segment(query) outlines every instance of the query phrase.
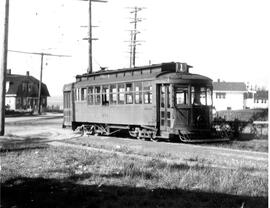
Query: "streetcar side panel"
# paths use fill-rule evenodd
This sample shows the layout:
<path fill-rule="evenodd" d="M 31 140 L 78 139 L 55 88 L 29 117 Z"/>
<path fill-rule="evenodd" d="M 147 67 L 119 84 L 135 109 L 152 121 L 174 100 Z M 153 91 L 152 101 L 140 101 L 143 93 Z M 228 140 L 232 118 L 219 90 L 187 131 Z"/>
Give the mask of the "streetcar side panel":
<path fill-rule="evenodd" d="M 156 125 L 155 112 L 153 105 L 136 105 L 106 106 L 88 106 L 86 102 L 77 102 L 75 105 L 75 121 L 80 122 L 98 123 L 109 124 L 133 125 L 147 125 L 154 126 Z"/>
<path fill-rule="evenodd" d="M 134 86 L 134 90 L 130 92 L 126 90 L 120 93 L 119 91 L 115 92 L 110 92 L 113 86 L 117 86 L 121 85 L 116 83 L 111 84 L 107 83 L 106 85 L 91 85 L 87 83 L 74 88 L 75 103 L 74 112 L 74 122 L 83 123 L 117 124 L 124 125 L 135 126 L 139 126 L 144 125 L 149 126 L 156 127 L 157 123 L 156 114 L 156 89 L 155 84 L 147 80 L 148 86 L 147 90 L 136 91 Z M 104 86 L 108 87 L 108 94 L 106 94 L 106 91 L 103 92 Z M 95 93 L 95 88 L 99 88 L 100 86 L 99 93 Z M 139 81 L 134 82 L 128 82 L 135 86 L 135 83 L 139 83 Z M 122 99 L 123 103 L 120 103 L 120 96 L 124 97 Z M 112 96 L 116 97 L 116 100 L 112 100 Z M 130 99 L 128 103 L 128 98 Z M 97 99 L 99 101 L 97 104 Z"/>

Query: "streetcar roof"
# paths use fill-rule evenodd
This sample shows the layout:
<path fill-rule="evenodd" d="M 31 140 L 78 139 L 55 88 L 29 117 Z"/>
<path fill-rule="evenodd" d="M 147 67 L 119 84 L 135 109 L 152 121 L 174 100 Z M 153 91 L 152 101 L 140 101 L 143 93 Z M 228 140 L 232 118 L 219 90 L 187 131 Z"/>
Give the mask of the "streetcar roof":
<path fill-rule="evenodd" d="M 137 67 L 132 68 L 128 68 L 113 70 L 101 70 L 96 72 L 79 75 L 76 76 L 76 83 L 73 83 L 77 86 L 81 85 L 82 87 L 90 81 L 92 85 L 99 84 L 114 83 L 130 81 L 138 81 L 157 80 L 155 81 L 164 80 L 169 80 L 177 82 L 177 81 L 194 83 L 198 82 L 198 85 L 200 82 L 207 83 L 212 83 L 212 80 L 208 77 L 197 74 L 193 74 L 189 73 L 189 68 L 193 67 L 184 63 L 174 62 L 169 63 L 153 64 L 153 65 Z M 68 90 L 70 87 L 70 85 L 66 85 L 63 90 Z"/>
<path fill-rule="evenodd" d="M 77 74 L 76 79 L 79 79 L 83 77 L 95 77 L 103 75 L 114 74 L 118 74 L 130 72 L 142 72 L 141 74 L 145 74 L 143 72 L 146 71 L 156 72 L 175 72 L 179 69 L 176 68 L 179 68 L 186 67 L 185 70 L 180 71 L 181 69 L 178 70 L 183 73 L 187 73 L 189 72 L 189 68 L 192 68 L 192 66 L 185 64 L 187 63 L 174 62 L 170 62 L 168 63 L 155 64 L 144 66 L 130 68 L 126 68 L 113 70 L 105 70 L 103 69 L 95 72 L 82 74 L 83 75 L 78 75 Z"/>

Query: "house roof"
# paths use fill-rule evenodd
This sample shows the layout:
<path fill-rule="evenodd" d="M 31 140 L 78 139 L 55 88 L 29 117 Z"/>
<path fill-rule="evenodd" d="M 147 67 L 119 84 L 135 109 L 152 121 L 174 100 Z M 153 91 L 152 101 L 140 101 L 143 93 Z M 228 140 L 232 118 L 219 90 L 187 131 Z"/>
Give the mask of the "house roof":
<path fill-rule="evenodd" d="M 213 82 L 213 90 L 216 91 L 242 91 L 246 92 L 247 91 L 246 86 L 244 82 Z"/>
<path fill-rule="evenodd" d="M 24 75 L 11 74 L 7 74 L 6 77 L 6 81 L 9 81 L 9 88 L 6 94 L 14 94 L 22 96 L 36 97 L 38 96 L 38 92 L 39 80 L 38 80 L 32 76 Z M 31 92 L 23 92 L 22 87 L 22 82 L 33 83 Z M 50 96 L 49 92 L 47 88 L 46 84 L 42 83 L 41 88 L 41 96 Z"/>

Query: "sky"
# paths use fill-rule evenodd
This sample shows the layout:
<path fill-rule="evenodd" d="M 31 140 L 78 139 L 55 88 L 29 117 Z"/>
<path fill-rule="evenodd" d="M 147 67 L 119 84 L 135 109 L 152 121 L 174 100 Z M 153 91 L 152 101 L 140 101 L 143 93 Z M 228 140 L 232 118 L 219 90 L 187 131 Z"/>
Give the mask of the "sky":
<path fill-rule="evenodd" d="M 135 6 L 145 8 L 137 14 L 143 20 L 138 23 L 139 34 L 137 39 L 142 40 L 141 45 L 137 47 L 136 66 L 168 62 L 185 62 L 193 66 L 191 72 L 207 76 L 216 81 L 218 78 L 223 81 L 240 82 L 249 82 L 254 85 L 268 87 L 269 82 L 270 56 L 270 29 L 269 25 L 270 15 L 269 8 L 270 4 L 268 0 L 141 0 L 108 0 L 107 4 L 93 2 L 92 13 L 92 24 L 98 26 L 93 29 L 93 38 L 99 38 L 93 42 L 93 62 L 94 71 L 99 70 L 101 66 L 110 69 L 116 69 L 129 67 L 129 46 L 130 34 L 128 30 L 132 29 L 130 8 Z M 51 96 L 57 96 L 62 94 L 63 85 L 75 81 L 75 76 L 87 72 L 88 62 L 88 42 L 82 39 L 87 37 L 88 29 L 83 26 L 88 26 L 88 2 L 76 0 L 10 0 L 9 31 L 9 50 L 14 50 L 30 52 L 42 52 L 60 55 L 70 55 L 71 57 L 44 56 L 43 81 L 48 87 Z M 8 52 L 8 66 L 14 74 L 23 74 L 27 72 L 39 79 L 41 56 L 33 55 Z"/>

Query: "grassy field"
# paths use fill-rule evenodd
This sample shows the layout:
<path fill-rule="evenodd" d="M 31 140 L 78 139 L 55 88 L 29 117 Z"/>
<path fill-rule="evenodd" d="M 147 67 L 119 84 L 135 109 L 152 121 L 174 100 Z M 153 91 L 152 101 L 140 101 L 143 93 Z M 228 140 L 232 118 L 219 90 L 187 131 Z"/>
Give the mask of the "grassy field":
<path fill-rule="evenodd" d="M 236 140 L 232 140 L 227 142 L 213 143 L 201 144 L 199 145 L 212 146 L 227 148 L 243 150 L 255 151 L 260 152 L 268 152 L 268 139 L 254 139 L 250 140 L 242 139 L 238 139 Z"/>
<path fill-rule="evenodd" d="M 134 157 L 126 155 L 120 155 L 115 153 L 93 151 L 62 147 L 54 147 L 36 144 L 28 147 L 10 149 L 7 151 L 1 150 L 1 207 L 229 207 L 246 207 L 268 207 L 268 178 L 264 175 L 253 175 L 252 171 L 241 168 L 232 170 L 207 167 L 196 165 L 190 166 L 186 163 L 167 163 L 163 161 L 164 155 L 153 155 L 149 157 Z"/>

